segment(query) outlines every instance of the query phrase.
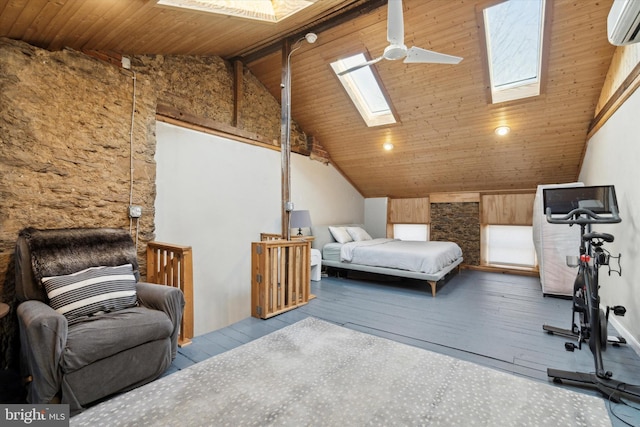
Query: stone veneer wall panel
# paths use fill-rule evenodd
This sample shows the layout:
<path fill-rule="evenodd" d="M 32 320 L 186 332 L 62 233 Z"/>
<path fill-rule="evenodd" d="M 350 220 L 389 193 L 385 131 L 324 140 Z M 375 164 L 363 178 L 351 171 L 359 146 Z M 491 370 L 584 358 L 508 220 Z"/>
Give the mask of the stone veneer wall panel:
<path fill-rule="evenodd" d="M 233 66 L 219 57 L 183 56 L 161 56 L 140 56 L 132 59 L 133 70 L 153 77 L 158 93 L 158 102 L 194 116 L 211 120 L 229 126 L 233 126 L 235 84 Z M 274 146 L 279 146 L 280 136 L 281 108 L 278 102 L 248 68 L 243 68 L 243 74 L 240 122 L 239 128 L 245 131 L 257 134 L 272 142 Z M 302 154 L 310 154 L 305 134 L 293 120 L 292 125 L 292 150 Z"/>
<path fill-rule="evenodd" d="M 466 203 L 431 203 L 430 207 L 431 211 L 430 240 L 443 240 L 456 242 L 462 249 L 465 264 L 476 266 L 480 265 L 480 226 L 479 203 L 475 202 L 470 202 Z"/>
<path fill-rule="evenodd" d="M 14 247 L 19 230 L 28 226 L 41 228 L 84 227 L 129 227 L 127 208 L 129 203 L 130 169 L 130 142 L 133 82 L 131 73 L 72 50 L 48 52 L 21 42 L 0 39 L 0 215 L 0 281 L 3 301 L 12 304 L 10 318 L 2 323 L 3 350 L 0 368 L 8 365 L 11 359 L 8 329 L 12 329 L 15 304 L 13 297 L 15 282 L 11 269 Z M 155 194 L 155 178 L 153 125 L 155 118 L 155 93 L 149 80 L 143 77 L 138 82 L 139 89 L 136 105 L 136 124 L 133 131 L 134 187 L 134 202 L 147 209 L 140 221 L 140 235 L 143 242 L 153 236 L 153 217 L 152 210 Z"/>
<path fill-rule="evenodd" d="M 233 99 L 234 86 L 230 67 L 225 61 L 218 57 L 182 56 L 165 56 L 157 55 L 136 57 L 132 59 L 132 69 L 141 74 L 153 76 L 158 96 L 160 102 L 195 116 L 212 120 L 231 126 L 234 106 Z"/>

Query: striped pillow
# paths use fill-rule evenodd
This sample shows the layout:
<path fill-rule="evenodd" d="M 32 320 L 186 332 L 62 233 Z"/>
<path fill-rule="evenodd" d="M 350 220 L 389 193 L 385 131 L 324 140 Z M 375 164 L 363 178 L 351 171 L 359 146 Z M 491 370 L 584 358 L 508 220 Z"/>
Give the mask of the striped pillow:
<path fill-rule="evenodd" d="M 42 282 L 46 290 L 52 308 L 67 317 L 70 323 L 84 316 L 88 316 L 104 312 L 112 312 L 137 305 L 136 286 L 136 281 L 131 263 L 119 266 L 113 267 L 104 266 L 88 268 L 69 275 L 46 277 L 42 278 Z"/>

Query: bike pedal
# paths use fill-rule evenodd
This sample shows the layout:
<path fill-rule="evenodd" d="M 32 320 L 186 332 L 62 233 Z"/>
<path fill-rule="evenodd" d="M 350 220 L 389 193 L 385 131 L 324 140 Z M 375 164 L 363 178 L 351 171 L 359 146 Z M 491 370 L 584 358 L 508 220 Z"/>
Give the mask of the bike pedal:
<path fill-rule="evenodd" d="M 565 345 L 565 350 L 573 352 L 577 347 L 574 343 L 568 342 L 566 342 Z"/>
<path fill-rule="evenodd" d="M 627 344 L 627 342 L 625 338 L 621 337 L 609 337 L 609 338 L 608 342 L 614 347 L 620 347 L 620 345 L 625 344 Z"/>
<path fill-rule="evenodd" d="M 624 316 L 626 313 L 626 309 L 625 307 L 620 305 L 616 305 L 616 306 L 611 307 L 613 311 L 614 314 L 618 316 Z"/>

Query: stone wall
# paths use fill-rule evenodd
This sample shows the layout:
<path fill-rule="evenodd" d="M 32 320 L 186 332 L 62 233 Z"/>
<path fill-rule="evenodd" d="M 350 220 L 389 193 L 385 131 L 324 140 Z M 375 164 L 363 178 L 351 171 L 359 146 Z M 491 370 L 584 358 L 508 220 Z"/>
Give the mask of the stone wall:
<path fill-rule="evenodd" d="M 235 86 L 233 65 L 218 57 L 184 56 L 140 56 L 132 59 L 132 69 L 141 75 L 150 76 L 155 83 L 159 103 L 172 107 L 181 112 L 203 119 L 208 119 L 227 126 L 234 126 Z M 242 109 L 239 120 L 239 129 L 256 134 L 275 145 L 279 145 L 281 129 L 281 110 L 279 102 L 270 94 L 262 84 L 247 68 L 243 68 L 242 95 Z M 291 140 L 292 150 L 299 153 L 309 155 L 309 149 L 305 134 L 293 120 L 292 125 Z"/>
<path fill-rule="evenodd" d="M 476 266 L 480 265 L 480 222 L 479 203 L 471 202 L 466 203 L 430 203 L 431 215 L 430 240 L 439 240 L 456 242 L 462 249 L 465 264 Z"/>
<path fill-rule="evenodd" d="M 143 214 L 138 223 L 139 261 L 144 275 L 146 242 L 154 239 L 155 162 L 155 138 L 156 108 L 159 103 L 232 126 L 234 106 L 233 66 L 217 57 L 180 57 L 144 56 L 132 58 L 132 70 L 125 70 L 106 61 L 72 50 L 49 52 L 21 42 L 0 38 L 0 300 L 13 306 L 9 316 L 0 321 L 0 369 L 16 360 L 12 351 L 16 338 L 13 263 L 14 246 L 19 230 L 28 226 L 39 228 L 83 227 L 116 227 L 129 228 L 128 207 L 131 198 L 133 204 L 142 206 Z M 280 105 L 246 68 L 243 74 L 242 128 L 279 143 L 280 135 Z M 307 150 L 306 136 L 297 127 L 291 138 L 301 151 Z M 132 123 L 135 82 L 135 109 L 133 130 Z M 133 169 L 133 185 L 129 178 Z"/>

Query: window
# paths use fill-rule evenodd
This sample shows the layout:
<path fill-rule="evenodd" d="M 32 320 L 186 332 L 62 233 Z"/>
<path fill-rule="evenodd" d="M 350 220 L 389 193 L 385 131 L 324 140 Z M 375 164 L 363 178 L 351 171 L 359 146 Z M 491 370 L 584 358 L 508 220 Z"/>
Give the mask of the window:
<path fill-rule="evenodd" d="M 484 9 L 483 14 L 491 88 L 492 102 L 496 103 L 540 95 L 540 77 L 542 69 L 542 46 L 544 30 L 544 20 L 545 0 L 508 0 Z"/>
<path fill-rule="evenodd" d="M 527 268 L 536 268 L 537 262 L 533 241 L 532 226 L 516 226 L 494 225 L 488 225 L 484 227 L 486 251 L 486 264 L 494 266 L 505 266 Z"/>
<path fill-rule="evenodd" d="M 429 241 L 429 226 L 426 224 L 393 224 L 393 233 L 395 239 L 413 241 Z"/>
<path fill-rule="evenodd" d="M 331 66 L 359 112 L 369 127 L 396 123 L 396 120 L 377 80 L 370 66 L 363 67 L 348 73 L 341 75 L 339 73 L 368 61 L 364 54 L 360 53 L 359 54 L 333 62 Z"/>
<path fill-rule="evenodd" d="M 276 23 L 296 13 L 315 2 L 312 0 L 158 0 L 158 5 L 182 8 L 243 18 Z"/>

